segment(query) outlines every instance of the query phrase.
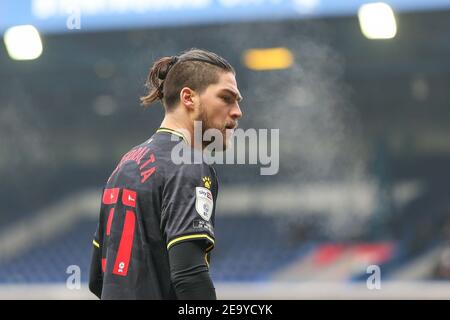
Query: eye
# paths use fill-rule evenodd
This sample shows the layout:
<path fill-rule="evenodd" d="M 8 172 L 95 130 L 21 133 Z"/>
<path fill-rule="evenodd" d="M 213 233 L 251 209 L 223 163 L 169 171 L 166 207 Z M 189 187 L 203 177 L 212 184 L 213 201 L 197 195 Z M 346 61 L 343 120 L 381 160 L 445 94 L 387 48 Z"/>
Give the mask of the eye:
<path fill-rule="evenodd" d="M 230 96 L 222 96 L 222 99 L 225 103 L 230 104 L 234 101 L 233 100 Z"/>

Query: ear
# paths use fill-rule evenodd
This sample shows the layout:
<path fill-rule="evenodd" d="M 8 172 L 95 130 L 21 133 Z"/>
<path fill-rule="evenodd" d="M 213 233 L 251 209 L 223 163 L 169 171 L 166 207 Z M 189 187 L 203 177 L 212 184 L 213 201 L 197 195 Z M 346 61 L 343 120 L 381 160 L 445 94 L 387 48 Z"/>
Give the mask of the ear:
<path fill-rule="evenodd" d="M 183 87 L 180 92 L 180 100 L 181 104 L 185 106 L 188 110 L 193 111 L 194 111 L 197 98 L 197 95 L 195 91 L 188 87 Z"/>

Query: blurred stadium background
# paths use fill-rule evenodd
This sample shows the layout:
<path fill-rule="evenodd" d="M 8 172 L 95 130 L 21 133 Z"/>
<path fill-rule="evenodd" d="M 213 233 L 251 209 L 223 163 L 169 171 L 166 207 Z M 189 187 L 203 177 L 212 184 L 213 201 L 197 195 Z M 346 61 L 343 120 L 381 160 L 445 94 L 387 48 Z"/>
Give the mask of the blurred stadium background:
<path fill-rule="evenodd" d="M 221 183 L 216 222 L 217 245 L 212 255 L 212 276 L 220 299 L 351 299 L 450 298 L 450 50 L 450 0 L 390 0 L 387 6 L 363 7 L 369 1 L 307 0 L 274 0 L 118 1 L 8 0 L 0 3 L 0 29 L 3 39 L 0 51 L 0 299 L 94 299 L 87 289 L 88 269 L 102 186 L 125 151 L 150 137 L 164 116 L 161 105 L 143 111 L 138 102 L 149 66 L 156 57 L 175 54 L 190 47 L 204 48 L 221 54 L 235 66 L 240 90 L 244 97 L 241 128 L 280 128 L 280 171 L 274 176 L 259 176 L 260 165 L 216 165 Z M 81 290 L 71 290 L 66 287 L 68 266 L 81 267 Z M 368 290 L 369 265 L 379 265 L 381 272 L 381 290 Z M 9 29 L 19 25 L 33 25 L 24 29 Z M 366 31 L 363 19 L 370 20 Z"/>

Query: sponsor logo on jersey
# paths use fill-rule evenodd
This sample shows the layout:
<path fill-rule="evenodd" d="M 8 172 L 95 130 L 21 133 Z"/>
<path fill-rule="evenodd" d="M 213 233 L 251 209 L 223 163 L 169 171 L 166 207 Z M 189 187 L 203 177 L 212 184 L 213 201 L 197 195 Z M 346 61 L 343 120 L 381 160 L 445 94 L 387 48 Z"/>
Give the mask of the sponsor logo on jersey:
<path fill-rule="evenodd" d="M 210 222 L 198 219 L 197 219 L 193 221 L 193 228 L 196 229 L 203 229 L 208 231 L 212 234 L 214 234 L 213 229 L 213 228 Z"/>
<path fill-rule="evenodd" d="M 212 214 L 213 208 L 214 202 L 213 204 L 213 199 L 211 191 L 209 189 L 202 187 L 196 187 L 196 200 L 195 207 L 197 212 L 204 220 L 209 221 L 210 218 Z"/>

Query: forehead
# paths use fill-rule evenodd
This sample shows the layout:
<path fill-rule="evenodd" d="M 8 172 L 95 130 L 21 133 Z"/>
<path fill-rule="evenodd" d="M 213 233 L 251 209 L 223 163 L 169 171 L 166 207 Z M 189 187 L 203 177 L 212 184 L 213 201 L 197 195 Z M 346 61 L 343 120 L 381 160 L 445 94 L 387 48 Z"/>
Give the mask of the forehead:
<path fill-rule="evenodd" d="M 240 97 L 241 95 L 238 89 L 237 82 L 235 76 L 232 72 L 220 72 L 218 82 L 210 86 L 211 89 L 215 91 L 230 91 L 236 94 Z"/>
<path fill-rule="evenodd" d="M 232 72 L 220 72 L 219 75 L 219 81 L 216 83 L 220 86 L 224 86 L 233 88 L 237 90 L 237 82 L 235 76 Z"/>

